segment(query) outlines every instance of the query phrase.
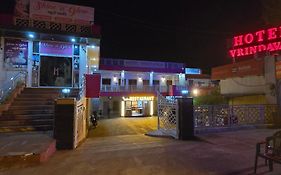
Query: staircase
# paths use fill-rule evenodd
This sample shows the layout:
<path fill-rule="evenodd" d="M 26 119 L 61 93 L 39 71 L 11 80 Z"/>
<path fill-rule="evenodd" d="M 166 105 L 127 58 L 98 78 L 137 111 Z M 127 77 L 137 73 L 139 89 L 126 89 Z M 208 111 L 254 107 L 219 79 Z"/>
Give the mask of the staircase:
<path fill-rule="evenodd" d="M 12 132 L 33 131 L 47 131 L 53 129 L 54 113 L 54 100 L 61 95 L 61 89 L 57 88 L 25 88 L 20 95 L 18 95 L 11 105 L 8 110 L 3 112 L 2 116 L 0 116 L 0 132 Z M 69 97 L 77 97 L 80 89 L 72 89 Z"/>

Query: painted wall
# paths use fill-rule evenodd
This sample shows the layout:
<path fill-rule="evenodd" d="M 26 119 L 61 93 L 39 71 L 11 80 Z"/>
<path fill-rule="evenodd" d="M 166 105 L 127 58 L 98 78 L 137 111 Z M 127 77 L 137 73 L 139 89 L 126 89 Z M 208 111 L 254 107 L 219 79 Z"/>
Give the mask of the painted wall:
<path fill-rule="evenodd" d="M 268 104 L 268 102 L 265 96 L 266 95 L 253 95 L 255 96 L 251 96 L 235 97 L 230 99 L 229 102 L 230 105 L 235 105 L 250 104 Z"/>
<path fill-rule="evenodd" d="M 268 88 L 268 85 L 266 85 L 265 78 L 262 76 L 247 76 L 249 77 L 238 78 L 234 78 L 222 80 L 220 82 L 220 86 L 221 94 L 225 95 L 232 94 L 239 94 L 243 95 L 252 94 L 261 94 L 265 93 L 265 89 Z"/>

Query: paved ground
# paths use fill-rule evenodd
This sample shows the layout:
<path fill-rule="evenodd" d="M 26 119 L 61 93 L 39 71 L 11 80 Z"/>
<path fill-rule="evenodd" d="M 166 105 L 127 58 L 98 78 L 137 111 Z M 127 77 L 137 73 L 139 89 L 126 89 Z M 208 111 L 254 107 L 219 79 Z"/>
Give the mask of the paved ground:
<path fill-rule="evenodd" d="M 276 130 L 268 130 L 264 129 L 254 130 L 249 130 L 211 134 L 199 135 L 199 140 L 187 141 L 181 141 L 168 138 L 145 137 L 144 132 L 154 129 L 155 118 L 128 119 L 120 118 L 100 121 L 96 130 L 91 131 L 90 136 L 83 145 L 73 151 L 59 151 L 46 163 L 36 166 L 22 168 L 17 166 L 9 169 L 4 169 L 0 170 L 0 174 L 44 175 L 67 174 L 74 175 L 78 174 L 89 175 L 169 175 L 171 174 L 184 175 L 242 175 L 253 174 L 253 170 L 255 147 L 255 143 L 272 134 Z M 258 170 L 259 175 L 281 175 L 281 165 L 274 165 L 275 170 L 274 173 L 269 173 L 267 167 L 263 166 L 264 161 L 260 160 L 260 166 Z M 139 127 L 137 130 L 135 126 Z"/>

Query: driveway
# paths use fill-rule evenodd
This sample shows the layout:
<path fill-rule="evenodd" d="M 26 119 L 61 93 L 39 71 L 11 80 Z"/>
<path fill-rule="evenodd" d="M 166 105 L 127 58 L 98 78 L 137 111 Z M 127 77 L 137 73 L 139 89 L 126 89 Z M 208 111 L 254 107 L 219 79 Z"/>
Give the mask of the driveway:
<path fill-rule="evenodd" d="M 47 162 L 40 165 L 29 167 L 22 167 L 18 166 L 13 168 L 0 171 L 0 174 L 38 175 L 63 174 L 78 175 L 76 174 L 91 175 L 170 175 L 172 174 L 179 175 L 246 175 L 253 174 L 255 147 L 256 142 L 262 140 L 267 136 L 272 135 L 276 130 L 263 129 L 249 130 L 210 134 L 199 135 L 197 140 L 182 141 L 169 138 L 160 138 L 145 136 L 143 133 L 154 128 L 154 124 L 142 125 L 148 122 L 150 118 L 118 118 L 101 121 L 99 121 L 99 125 L 96 130 L 92 130 L 88 139 L 79 147 L 75 150 L 63 151 L 57 151 L 55 155 Z M 275 164 L 273 173 L 268 172 L 268 168 L 264 164 L 264 160 L 259 160 L 258 175 L 281 175 L 281 165 Z M 151 118 L 156 122 L 155 118 Z"/>

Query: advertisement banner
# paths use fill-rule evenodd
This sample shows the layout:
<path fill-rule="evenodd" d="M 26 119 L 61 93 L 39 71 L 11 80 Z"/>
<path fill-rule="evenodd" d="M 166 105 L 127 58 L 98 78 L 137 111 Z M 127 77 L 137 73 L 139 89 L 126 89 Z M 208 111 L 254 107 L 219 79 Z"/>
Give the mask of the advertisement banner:
<path fill-rule="evenodd" d="M 73 54 L 72 48 L 72 44 L 68 43 L 49 42 L 41 42 L 40 45 L 40 52 L 41 54 L 52 55 L 70 56 L 74 55 Z"/>
<path fill-rule="evenodd" d="M 4 44 L 4 59 L 5 67 L 9 68 L 16 67 L 24 67 L 27 65 L 28 55 L 28 43 L 29 42 L 18 39 L 5 39 Z"/>
<path fill-rule="evenodd" d="M 29 18 L 29 8 L 30 0 L 16 0 L 16 4 L 14 10 L 14 16 L 17 17 L 27 19 Z"/>
<path fill-rule="evenodd" d="M 40 20 L 51 21 L 61 23 L 79 24 L 84 25 L 90 25 L 94 20 L 94 8 L 82 6 L 73 5 L 55 2 L 52 2 L 40 0 L 34 0 L 30 1 L 30 6 L 29 17 L 34 20 Z"/>

